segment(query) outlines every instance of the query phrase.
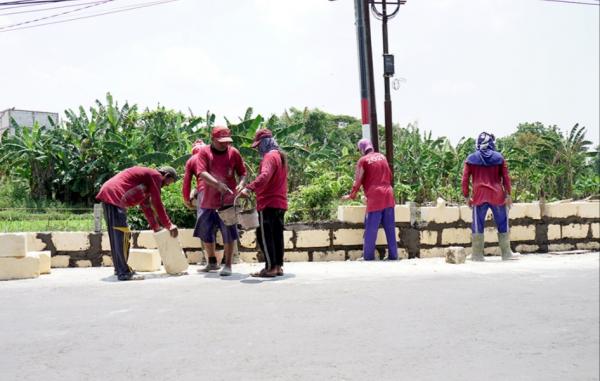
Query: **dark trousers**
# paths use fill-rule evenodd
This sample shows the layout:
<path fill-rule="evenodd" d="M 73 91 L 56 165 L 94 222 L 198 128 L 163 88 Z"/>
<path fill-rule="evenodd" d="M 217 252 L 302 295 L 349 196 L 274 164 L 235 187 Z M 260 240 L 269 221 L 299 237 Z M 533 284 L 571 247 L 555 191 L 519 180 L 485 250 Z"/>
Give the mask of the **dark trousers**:
<path fill-rule="evenodd" d="M 127 262 L 130 246 L 131 232 L 128 226 L 126 210 L 110 204 L 103 203 L 103 207 L 111 249 L 111 255 L 115 272 L 117 276 L 123 276 L 133 272 L 133 270 L 128 266 Z"/>
<path fill-rule="evenodd" d="M 275 266 L 283 266 L 284 246 L 283 232 L 284 228 L 284 220 L 285 210 L 274 208 L 267 208 L 258 212 L 260 225 L 256 232 L 257 241 L 265 257 L 265 269 L 270 270 Z"/>

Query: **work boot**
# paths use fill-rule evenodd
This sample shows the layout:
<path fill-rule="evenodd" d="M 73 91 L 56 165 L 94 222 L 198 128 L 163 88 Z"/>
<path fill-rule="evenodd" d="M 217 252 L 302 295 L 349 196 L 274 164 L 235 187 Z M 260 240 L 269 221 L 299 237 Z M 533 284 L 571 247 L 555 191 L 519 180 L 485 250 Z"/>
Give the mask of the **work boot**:
<path fill-rule="evenodd" d="M 121 281 L 144 280 L 144 276 L 142 275 L 138 275 L 138 274 L 134 272 L 132 272 L 118 276 L 118 280 Z"/>
<path fill-rule="evenodd" d="M 518 260 L 521 253 L 513 253 L 511 249 L 510 243 L 509 232 L 506 233 L 498 233 L 498 239 L 499 245 L 501 252 L 502 260 Z"/>
<path fill-rule="evenodd" d="M 471 260 L 474 261 L 484 261 L 484 234 L 480 233 L 476 233 L 472 234 L 472 251 Z"/>

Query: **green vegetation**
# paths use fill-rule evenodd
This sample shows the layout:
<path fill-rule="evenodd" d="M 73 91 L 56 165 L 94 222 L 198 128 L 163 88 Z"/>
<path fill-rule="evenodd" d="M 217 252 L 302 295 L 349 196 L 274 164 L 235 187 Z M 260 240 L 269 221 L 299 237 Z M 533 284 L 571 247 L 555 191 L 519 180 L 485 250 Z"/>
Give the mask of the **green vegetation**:
<path fill-rule="evenodd" d="M 40 229 L 31 222 L 23 223 L 23 229 L 44 230 L 53 229 L 91 229 L 92 221 L 82 222 L 90 216 L 94 197 L 103 182 L 121 170 L 134 165 L 157 166 L 168 164 L 182 172 L 194 139 L 201 138 L 207 142 L 216 116 L 209 113 L 205 116 L 186 115 L 160 106 L 155 109 L 140 111 L 137 106 L 126 104 L 120 106 L 108 93 L 105 104 L 99 101 L 87 111 L 81 106 L 77 111 L 67 110 L 65 121 L 51 128 L 14 126 L 15 135 L 5 134 L 0 145 L 0 208 L 31 208 L 0 215 L 0 230 L 10 230 L 19 221 L 46 221 L 47 228 Z M 334 217 L 339 198 L 350 190 L 356 162 L 359 156 L 355 145 L 361 134 L 361 123 L 353 117 L 329 114 L 320 110 L 294 109 L 265 119 L 250 108 L 239 121 L 226 121 L 233 132 L 234 146 L 238 148 L 246 161 L 252 179 L 258 166 L 259 156 L 250 146 L 256 129 L 260 127 L 270 128 L 281 146 L 288 154 L 290 168 L 288 221 L 328 220 Z M 498 139 L 498 147 L 508 160 L 514 185 L 513 198 L 517 201 L 527 201 L 541 198 L 548 200 L 597 196 L 600 188 L 600 163 L 598 152 L 590 152 L 590 142 L 585 140 L 585 128 L 576 125 L 564 134 L 555 126 L 545 126 L 539 123 L 523 123 L 512 135 Z M 435 138 L 414 124 L 402 128 L 394 127 L 395 171 L 395 190 L 398 202 L 414 201 L 423 204 L 440 197 L 455 203 L 462 201 L 460 189 L 463 161 L 474 148 L 474 138 L 463 139 L 454 147 L 445 137 Z M 179 183 L 162 190 L 165 204 L 174 222 L 180 226 L 191 227 L 195 216 L 182 205 Z M 134 209 L 129 212 L 133 228 L 142 228 L 147 225 L 141 213 Z M 57 227 L 48 223 L 50 217 L 59 222 Z M 48 211 L 45 216 L 35 211 Z M 66 213 L 65 209 L 74 209 L 72 213 Z"/>

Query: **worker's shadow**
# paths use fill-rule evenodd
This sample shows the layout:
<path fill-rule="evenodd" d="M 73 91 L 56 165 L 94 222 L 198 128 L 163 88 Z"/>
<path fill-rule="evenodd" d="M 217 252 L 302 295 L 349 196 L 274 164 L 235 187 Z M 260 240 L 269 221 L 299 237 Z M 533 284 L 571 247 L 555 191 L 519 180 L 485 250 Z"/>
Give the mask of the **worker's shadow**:
<path fill-rule="evenodd" d="M 249 277 L 249 275 L 247 274 L 235 273 L 235 272 L 228 276 L 222 276 L 217 272 L 210 272 L 206 273 L 199 273 L 199 275 L 203 275 L 205 278 L 214 279 L 218 279 L 226 281 L 243 281 L 244 279 Z"/>
<path fill-rule="evenodd" d="M 259 284 L 265 282 L 274 282 L 283 281 L 288 279 L 295 278 L 295 274 L 290 273 L 286 273 L 283 275 L 270 278 L 252 277 L 246 274 L 246 278 L 241 280 L 240 282 L 242 283 L 251 284 Z"/>
<path fill-rule="evenodd" d="M 174 277 L 174 278 L 183 276 L 188 275 L 187 271 L 179 274 L 157 273 L 137 273 L 144 278 L 139 280 L 144 280 L 161 279 Z M 112 275 L 101 279 L 102 281 L 112 283 L 120 283 L 124 281 L 119 281 L 116 275 Z M 132 282 L 131 280 L 126 282 Z"/>

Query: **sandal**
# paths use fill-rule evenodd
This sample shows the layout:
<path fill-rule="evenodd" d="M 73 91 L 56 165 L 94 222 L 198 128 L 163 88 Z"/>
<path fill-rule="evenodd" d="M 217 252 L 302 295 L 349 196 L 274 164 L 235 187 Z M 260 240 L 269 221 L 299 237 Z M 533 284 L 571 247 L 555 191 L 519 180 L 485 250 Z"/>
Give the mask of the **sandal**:
<path fill-rule="evenodd" d="M 259 272 L 258 272 L 250 274 L 251 277 L 258 277 L 271 278 L 276 276 L 277 275 L 268 274 L 266 270 L 264 269 L 263 269 Z"/>

